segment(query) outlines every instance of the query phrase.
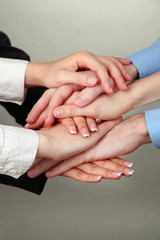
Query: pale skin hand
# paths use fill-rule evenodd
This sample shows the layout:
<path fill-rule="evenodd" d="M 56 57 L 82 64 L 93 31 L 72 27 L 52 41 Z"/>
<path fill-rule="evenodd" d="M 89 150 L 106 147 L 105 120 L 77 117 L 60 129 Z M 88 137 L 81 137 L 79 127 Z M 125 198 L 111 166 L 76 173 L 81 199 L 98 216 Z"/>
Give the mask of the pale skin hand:
<path fill-rule="evenodd" d="M 93 147 L 83 153 L 68 159 L 65 162 L 61 163 L 55 167 L 46 172 L 46 176 L 49 177 L 54 177 L 64 173 L 65 172 L 72 168 L 85 162 L 92 162 L 104 159 L 112 158 L 118 156 L 128 154 L 134 151 L 140 146 L 144 144 L 151 143 L 151 140 L 149 136 L 145 120 L 145 118 L 144 114 L 138 114 L 136 115 L 131 117 L 123 121 L 116 126 L 107 134 Z"/>
<path fill-rule="evenodd" d="M 109 121 L 101 124 L 100 126 L 99 124 L 99 131 L 93 134 L 87 139 L 83 138 L 78 133 L 76 136 L 70 135 L 68 133 L 64 126 L 62 124 L 58 124 L 55 126 L 48 129 L 49 128 L 44 128 L 40 130 L 36 131 L 39 137 L 39 144 L 37 152 L 36 158 L 41 159 L 46 159 L 51 160 L 55 163 L 57 163 L 71 156 L 73 156 L 88 149 L 96 144 L 97 141 L 101 138 L 117 124 L 121 121 L 121 118 L 118 119 L 113 121 Z"/>
<path fill-rule="evenodd" d="M 97 98 L 94 102 L 87 106 L 83 108 L 78 107 L 72 104 L 62 106 L 58 107 L 54 110 L 54 116 L 57 118 L 64 118 L 80 116 L 85 116 L 94 118 L 98 118 L 102 120 L 107 120 L 116 118 L 125 113 L 135 108 L 149 103 L 160 99 L 160 83 L 159 79 L 160 75 L 160 72 L 152 75 L 139 81 L 136 81 L 128 86 L 128 91 L 118 91 L 114 94 L 110 95 L 103 94 Z"/>
<path fill-rule="evenodd" d="M 53 125 L 55 119 L 53 115 L 53 110 L 57 107 L 61 105 L 71 96 L 73 92 L 77 91 L 82 90 L 80 94 L 74 95 L 74 99 L 72 96 L 72 102 L 70 99 L 67 103 L 75 103 L 80 105 L 80 106 L 88 104 L 97 98 L 100 94 L 104 93 L 103 87 L 100 83 L 92 87 L 87 87 L 83 90 L 84 87 L 79 85 L 73 84 L 69 84 L 62 86 L 58 88 L 52 88 L 45 91 L 45 92 L 39 100 L 33 107 L 28 115 L 27 120 L 26 118 L 27 123 L 26 127 L 32 129 L 37 128 L 42 125 L 49 127 Z M 97 127 L 95 121 L 89 117 L 86 121 L 83 118 L 83 123 L 79 124 L 82 120 L 76 118 L 74 122 L 72 119 L 67 119 L 61 120 L 71 134 L 77 134 L 76 123 L 77 123 L 78 130 L 83 134 L 82 129 L 86 128 L 85 135 L 89 133 L 88 128 L 92 132 L 97 131 Z M 133 81 L 138 78 L 138 73 L 136 67 L 132 64 L 128 64 L 130 65 L 125 66 L 126 71 L 129 73 Z M 85 73 L 88 77 L 92 75 L 96 77 L 96 73 L 91 71 L 86 71 Z M 115 86 L 113 79 L 110 78 L 113 87 L 113 91 L 116 91 L 117 89 Z"/>
<path fill-rule="evenodd" d="M 82 95 L 87 94 L 89 99 L 88 103 L 92 101 L 100 94 L 105 91 L 109 94 L 113 93 L 116 89 L 127 90 L 125 81 L 131 81 L 133 78 L 131 69 L 133 68 L 131 67 L 124 66 L 121 64 L 128 65 L 131 61 L 122 58 L 106 57 L 100 57 L 88 52 L 80 52 L 60 60 L 54 62 L 46 63 L 28 63 L 26 71 L 25 82 L 25 87 L 31 87 L 39 85 L 44 86 L 51 88 L 59 87 L 59 86 L 68 84 L 64 86 L 57 90 L 56 94 L 52 97 L 48 103 L 48 107 L 46 115 L 45 124 L 46 126 L 50 126 L 54 123 L 54 118 L 52 113 L 55 107 L 62 105 L 67 98 L 76 90 L 82 90 L 86 86 L 92 86 L 96 85 L 93 89 L 89 88 L 84 92 L 82 92 Z M 47 107 L 46 103 L 48 98 L 44 95 L 40 101 L 41 103 L 41 107 L 39 107 L 39 104 L 36 104 L 28 116 L 26 120 L 29 125 L 35 123 L 42 112 Z M 76 72 L 80 69 L 90 69 L 93 71 L 86 71 Z M 92 80 L 89 85 L 87 80 Z M 129 72 L 131 72 L 132 78 L 130 77 Z"/>
<path fill-rule="evenodd" d="M 107 160 L 103 160 L 92 163 L 85 163 L 62 174 L 62 176 L 71 178 L 78 181 L 94 183 L 100 182 L 102 178 L 105 179 L 116 179 L 114 180 L 120 179 L 122 175 L 127 176 L 131 176 L 133 172 L 133 170 L 129 168 L 133 165 L 129 162 L 128 161 L 118 158 L 112 158 L 114 159 Z M 33 178 L 39 176 L 39 175 L 53 167 L 55 164 L 49 160 L 43 160 L 37 159 L 39 160 L 36 160 L 27 173 L 29 178 Z"/>
<path fill-rule="evenodd" d="M 65 84 L 72 83 L 81 85 L 86 86 L 94 86 L 99 79 L 106 93 L 110 94 L 113 92 L 109 77 L 109 75 L 114 79 L 116 83 L 118 88 L 122 90 L 126 90 L 125 80 L 130 82 L 131 78 L 128 74 L 123 65 L 127 65 L 131 62 L 125 59 L 112 57 L 108 57 L 98 56 L 86 51 L 81 51 L 79 52 L 64 58 L 57 61 L 46 63 L 28 63 L 25 76 L 25 87 L 40 86 L 44 86 L 50 88 L 54 87 L 58 87 Z M 82 69 L 94 71 L 98 75 L 95 77 L 86 75 L 84 70 L 80 75 L 77 71 Z"/>

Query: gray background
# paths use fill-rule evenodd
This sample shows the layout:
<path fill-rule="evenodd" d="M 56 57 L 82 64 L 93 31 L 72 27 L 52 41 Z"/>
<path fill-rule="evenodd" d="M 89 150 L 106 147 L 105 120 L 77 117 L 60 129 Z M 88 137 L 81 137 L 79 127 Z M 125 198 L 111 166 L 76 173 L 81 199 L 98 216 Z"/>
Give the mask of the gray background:
<path fill-rule="evenodd" d="M 32 239 L 36 240 L 53 239 L 57 240 L 61 239 L 66 240 L 74 239 L 79 240 L 83 239 L 94 240 L 100 239 L 115 240 L 141 239 L 150 240 L 156 240 L 160 239 L 160 226 L 159 222 L 160 210 L 159 206 L 160 196 L 159 184 L 160 180 L 159 172 L 160 166 L 159 151 L 151 145 L 142 147 L 134 153 L 125 158 L 134 162 L 134 168 L 135 172 L 132 178 L 123 178 L 119 181 L 104 180 L 98 184 L 86 184 L 60 177 L 55 178 L 48 181 L 43 193 L 40 197 L 22 190 L 16 189 L 2 185 L 0 187 L 0 240 L 7 240 L 13 239 L 20 240 L 25 240 Z M 120 56 L 124 57 L 149 45 L 159 37 L 160 24 L 160 1 L 156 0 L 85 0 L 78 1 L 74 0 L 60 0 L 56 1 L 50 0 L 26 0 L 0 0 L 0 29 L 6 32 L 11 38 L 13 45 L 23 49 L 30 54 L 32 61 L 48 61 L 57 59 L 82 49 L 91 51 L 97 54 Z M 2 108 L 0 108 L 0 122 L 3 124 L 15 124 Z M 159 102 L 152 104 L 127 114 L 128 116 L 134 113 L 159 106 Z"/>

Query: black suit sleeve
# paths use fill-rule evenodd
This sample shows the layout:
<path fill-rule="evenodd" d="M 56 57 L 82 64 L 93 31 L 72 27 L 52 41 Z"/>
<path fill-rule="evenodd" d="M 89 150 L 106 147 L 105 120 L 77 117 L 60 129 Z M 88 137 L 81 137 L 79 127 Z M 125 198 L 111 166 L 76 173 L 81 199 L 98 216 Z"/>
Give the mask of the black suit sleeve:
<path fill-rule="evenodd" d="M 40 97 L 46 89 L 42 87 L 34 87 L 36 88 L 32 88 L 28 89 L 27 94 L 25 100 L 21 106 L 18 105 L 13 103 L 5 102 L 0 102 L 0 103 L 9 113 L 11 115 L 15 118 L 16 122 L 22 125 L 23 127 L 26 123 L 25 120 L 28 114 L 32 107 Z M 16 179 L 6 175 L 1 174 L 0 177 L 0 183 L 6 184 L 12 186 L 18 187 L 29 191 L 37 194 L 41 194 L 45 185 L 47 179 L 46 178 L 44 174 L 41 175 L 33 179 L 28 178 L 26 174 L 22 175 L 20 178 Z M 19 49 L 12 46 L 11 45 L 10 41 L 7 35 L 2 32 L 0 32 L 0 57 L 4 58 L 8 58 L 25 60 L 29 61 L 30 60 L 29 55 L 28 55 L 23 51 Z"/>

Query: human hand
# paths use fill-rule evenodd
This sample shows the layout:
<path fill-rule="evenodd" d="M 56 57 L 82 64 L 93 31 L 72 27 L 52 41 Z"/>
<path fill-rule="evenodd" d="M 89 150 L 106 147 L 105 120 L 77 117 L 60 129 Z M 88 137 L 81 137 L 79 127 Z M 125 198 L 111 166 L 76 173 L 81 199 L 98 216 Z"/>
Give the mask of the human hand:
<path fill-rule="evenodd" d="M 26 120 L 28 122 L 25 127 L 29 129 L 34 129 L 38 128 L 42 126 L 46 127 L 50 127 L 52 126 L 54 122 L 54 118 L 52 108 L 53 108 L 65 101 L 65 100 L 72 92 L 77 90 L 80 89 L 80 86 L 71 84 L 69 85 L 62 86 L 57 89 L 56 88 L 52 89 L 52 88 L 45 91 L 45 92 L 39 100 L 33 107 Z M 90 118 L 76 117 L 75 118 L 71 119 L 73 118 L 60 119 L 60 122 L 68 129 L 69 133 L 73 134 L 77 134 L 77 127 L 83 137 L 86 137 L 90 135 L 89 131 L 94 132 L 98 130 L 96 124 L 95 120 Z M 66 102 L 70 103 L 74 101 L 75 96 L 76 92 L 75 92 L 74 96 L 73 96 Z"/>
<path fill-rule="evenodd" d="M 99 81 L 101 82 L 106 93 L 110 94 L 113 93 L 112 87 L 110 82 L 109 75 L 113 78 L 117 86 L 121 90 L 125 90 L 127 89 L 125 81 L 131 81 L 131 77 L 128 74 L 123 65 L 127 65 L 130 64 L 130 60 L 125 59 L 121 58 L 109 57 L 97 56 L 89 52 L 83 51 L 79 52 L 59 60 L 53 62 L 45 63 L 35 63 L 31 62 L 27 65 L 25 77 L 25 86 L 28 87 L 40 85 L 40 86 L 44 86 L 49 88 L 58 87 L 65 84 L 71 83 L 78 84 L 84 86 L 93 86 Z M 85 71 L 79 72 L 77 71 L 82 70 L 88 70 L 88 69 L 93 71 L 96 73 L 96 77 L 91 74 L 90 76 L 86 75 Z"/>
<path fill-rule="evenodd" d="M 87 140 L 83 138 L 78 134 L 74 136 L 73 135 L 69 135 L 67 131 L 63 125 L 59 124 L 53 127 L 49 128 L 43 128 L 37 131 L 37 133 L 39 137 L 39 144 L 37 152 L 36 158 L 41 159 L 47 159 L 51 160 L 56 163 L 69 157 L 77 154 L 84 151 L 92 146 L 96 144 L 97 141 L 104 136 L 104 134 L 111 130 L 113 127 L 121 121 L 121 118 L 115 120 L 106 122 L 99 125 L 99 131 L 95 133 L 90 135 L 90 136 Z"/>
<path fill-rule="evenodd" d="M 114 180 L 120 179 L 122 175 L 127 176 L 131 176 L 133 172 L 133 170 L 129 168 L 133 165 L 129 162 L 125 160 L 118 158 L 112 158 L 114 159 L 107 160 L 103 160 L 91 163 L 84 163 L 79 166 L 68 171 L 63 174 L 62 175 L 62 176 L 71 178 L 79 181 L 86 182 L 94 182 L 92 183 L 100 182 L 102 178 L 105 179 L 116 179 Z M 28 171 L 27 173 L 28 177 L 32 178 L 36 177 L 50 169 L 56 164 L 49 160 L 43 160 L 37 159 Z"/>
<path fill-rule="evenodd" d="M 77 96 L 74 102 L 77 106 L 82 107 L 86 106 L 92 102 L 100 95 L 105 92 L 103 86 L 102 87 L 101 83 L 97 83 L 94 87 L 87 87 L 82 90 Z M 139 76 L 138 71 L 135 65 L 131 63 L 129 65 L 125 66 L 124 67 L 128 73 L 131 77 L 131 80 L 128 84 L 132 82 L 137 79 L 138 79 Z M 116 92 L 118 89 L 113 79 L 110 76 L 110 81 L 112 86 L 113 92 Z"/>
<path fill-rule="evenodd" d="M 147 143 L 150 143 L 151 141 L 147 128 L 144 114 L 137 114 L 121 122 L 117 125 L 109 132 L 93 147 L 83 153 L 68 159 L 64 162 L 63 162 L 56 166 L 46 172 L 46 177 L 54 177 L 62 174 L 72 168 L 85 162 L 92 162 L 100 160 L 107 159 L 122 155 L 128 154 L 136 150 L 140 146 Z"/>

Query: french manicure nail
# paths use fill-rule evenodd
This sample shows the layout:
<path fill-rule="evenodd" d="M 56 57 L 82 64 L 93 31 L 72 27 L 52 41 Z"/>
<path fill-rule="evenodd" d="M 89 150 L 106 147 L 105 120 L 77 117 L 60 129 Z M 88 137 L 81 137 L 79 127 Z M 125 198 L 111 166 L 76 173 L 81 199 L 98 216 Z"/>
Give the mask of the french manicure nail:
<path fill-rule="evenodd" d="M 60 117 L 63 116 L 63 110 L 61 109 L 56 109 L 55 111 L 54 109 L 54 114 L 56 117 Z"/>
<path fill-rule="evenodd" d="M 95 178 L 94 176 L 95 180 L 101 180 L 102 176 L 95 176 Z"/>
<path fill-rule="evenodd" d="M 95 76 L 90 76 L 87 81 L 87 84 L 90 85 L 95 85 L 97 82 L 97 78 L 93 77 Z"/>
<path fill-rule="evenodd" d="M 96 124 L 92 123 L 90 126 L 92 132 L 96 132 L 98 130 Z"/>
<path fill-rule="evenodd" d="M 96 123 L 101 123 L 101 120 L 99 119 L 95 119 Z"/>
<path fill-rule="evenodd" d="M 129 168 L 133 166 L 133 163 L 131 162 L 126 161 L 122 164 L 125 166 L 129 167 Z"/>
<path fill-rule="evenodd" d="M 77 131 L 75 127 L 74 126 L 70 126 L 70 133 L 73 135 L 77 134 Z"/>
<path fill-rule="evenodd" d="M 82 131 L 82 136 L 85 137 L 85 138 L 90 136 L 89 131 L 85 128 L 83 128 Z"/>
<path fill-rule="evenodd" d="M 123 172 L 124 174 L 131 175 L 133 174 L 134 170 L 127 168 L 125 168 Z"/>
<path fill-rule="evenodd" d="M 112 175 L 116 177 L 117 177 L 121 176 L 122 172 L 112 172 Z"/>

